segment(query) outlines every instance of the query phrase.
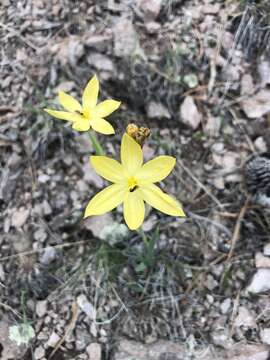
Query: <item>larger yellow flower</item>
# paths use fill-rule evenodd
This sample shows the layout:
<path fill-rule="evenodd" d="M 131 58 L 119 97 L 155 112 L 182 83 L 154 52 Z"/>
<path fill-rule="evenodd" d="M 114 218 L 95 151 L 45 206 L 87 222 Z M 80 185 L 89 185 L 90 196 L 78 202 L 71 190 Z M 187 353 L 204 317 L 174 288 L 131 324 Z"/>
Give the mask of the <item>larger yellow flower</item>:
<path fill-rule="evenodd" d="M 62 91 L 59 91 L 59 101 L 60 103 L 66 111 L 60 111 L 49 109 L 43 109 L 49 114 L 59 119 L 70 121 L 72 124 L 72 128 L 78 131 L 87 131 L 92 127 L 94 130 L 103 134 L 114 134 L 114 130 L 111 124 L 107 121 L 104 118 L 116 110 L 120 106 L 121 102 L 110 99 L 97 104 L 99 89 L 99 82 L 95 74 L 90 80 L 83 91 L 82 101 L 82 105 L 74 98 Z"/>
<path fill-rule="evenodd" d="M 113 159 L 103 156 L 91 156 L 90 159 L 92 165 L 97 173 L 104 178 L 114 183 L 103 190 L 93 197 L 86 208 L 84 217 L 95 215 L 100 215 L 112 210 L 120 204 L 124 202 L 124 217 L 127 224 L 130 229 L 134 230 L 140 227 L 143 222 L 145 215 L 145 202 L 162 212 L 172 216 L 185 216 L 185 215 L 179 203 L 161 190 L 158 186 L 154 185 L 155 182 L 159 182 L 169 175 L 175 164 L 175 158 L 168 156 L 161 156 L 149 161 L 143 165 L 143 153 L 141 148 L 135 140 L 125 133 L 122 138 L 121 149 L 121 163 Z"/>

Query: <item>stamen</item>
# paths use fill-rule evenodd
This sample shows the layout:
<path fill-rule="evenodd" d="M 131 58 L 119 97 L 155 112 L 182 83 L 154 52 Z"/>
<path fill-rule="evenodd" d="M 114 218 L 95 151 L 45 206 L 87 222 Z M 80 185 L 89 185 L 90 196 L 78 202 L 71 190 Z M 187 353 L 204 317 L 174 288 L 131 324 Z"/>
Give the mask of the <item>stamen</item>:
<path fill-rule="evenodd" d="M 135 191 L 138 187 L 138 184 L 136 178 L 132 177 L 128 179 L 128 183 L 129 191 L 131 192 Z"/>

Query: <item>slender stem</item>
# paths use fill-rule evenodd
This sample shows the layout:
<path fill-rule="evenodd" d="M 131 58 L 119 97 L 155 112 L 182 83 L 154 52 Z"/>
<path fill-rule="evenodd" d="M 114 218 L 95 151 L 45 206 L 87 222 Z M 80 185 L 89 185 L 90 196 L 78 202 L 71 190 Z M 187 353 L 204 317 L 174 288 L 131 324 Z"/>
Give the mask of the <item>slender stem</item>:
<path fill-rule="evenodd" d="M 25 290 L 22 290 L 21 295 L 21 304 L 23 315 L 23 323 L 26 324 L 27 322 L 27 317 L 25 309 L 25 292 L 26 294 Z"/>
<path fill-rule="evenodd" d="M 144 243 L 147 248 L 148 245 L 148 239 L 145 233 L 142 229 L 141 227 L 139 230 L 139 234 L 140 234 Z"/>
<path fill-rule="evenodd" d="M 89 134 L 90 139 L 92 143 L 94 149 L 96 153 L 96 155 L 104 155 L 105 153 L 105 152 L 102 146 L 98 140 L 96 136 L 93 132 L 90 131 Z"/>

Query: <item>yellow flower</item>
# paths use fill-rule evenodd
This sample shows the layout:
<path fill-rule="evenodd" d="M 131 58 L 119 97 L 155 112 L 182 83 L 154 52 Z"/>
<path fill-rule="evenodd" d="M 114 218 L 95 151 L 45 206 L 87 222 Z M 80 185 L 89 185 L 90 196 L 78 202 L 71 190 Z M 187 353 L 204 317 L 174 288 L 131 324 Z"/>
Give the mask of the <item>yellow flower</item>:
<path fill-rule="evenodd" d="M 111 124 L 107 121 L 104 118 L 116 110 L 120 106 L 121 102 L 110 99 L 97 104 L 99 88 L 99 82 L 95 74 L 88 83 L 83 92 L 82 101 L 82 106 L 76 99 L 62 91 L 59 91 L 59 101 L 60 103 L 66 111 L 58 111 L 50 109 L 43 109 L 49 114 L 59 119 L 70 121 L 72 124 L 72 128 L 78 131 L 87 131 L 92 127 L 94 130 L 103 134 L 114 134 L 114 130 Z"/>
<path fill-rule="evenodd" d="M 162 212 L 172 216 L 185 216 L 185 215 L 179 203 L 160 189 L 155 183 L 160 181 L 167 177 L 172 170 L 175 164 L 175 158 L 168 156 L 161 156 L 149 161 L 143 165 L 143 153 L 141 148 L 137 142 L 131 137 L 125 133 L 122 138 L 121 149 L 121 163 L 113 159 L 103 156 L 91 156 L 90 161 L 95 170 L 99 175 L 113 183 L 93 197 L 87 206 L 84 217 L 103 214 L 115 208 L 123 202 L 124 217 L 127 224 L 130 229 L 134 230 L 140 227 L 143 222 L 145 215 L 145 208 L 144 201 L 153 207 Z"/>

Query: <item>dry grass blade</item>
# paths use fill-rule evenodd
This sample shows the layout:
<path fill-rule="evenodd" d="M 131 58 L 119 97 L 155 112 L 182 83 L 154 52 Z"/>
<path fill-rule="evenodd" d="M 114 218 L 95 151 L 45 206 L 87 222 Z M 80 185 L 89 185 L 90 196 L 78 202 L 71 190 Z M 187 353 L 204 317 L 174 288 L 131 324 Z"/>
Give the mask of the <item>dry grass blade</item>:
<path fill-rule="evenodd" d="M 0 307 L 3 307 L 5 310 L 10 311 L 16 316 L 21 319 L 23 318 L 23 316 L 19 314 L 20 313 L 15 310 L 10 306 L 4 303 L 0 302 Z"/>
<path fill-rule="evenodd" d="M 219 200 L 213 195 L 201 181 L 197 178 L 193 174 L 183 163 L 179 158 L 177 161 L 184 170 L 190 177 L 205 193 L 217 204 L 219 208 L 223 209 L 224 208 L 223 204 L 221 204 Z"/>
<path fill-rule="evenodd" d="M 58 342 L 53 350 L 50 355 L 48 359 L 51 359 L 61 346 L 67 337 L 74 328 L 78 317 L 79 312 L 78 311 L 78 306 L 75 300 L 72 305 L 72 317 L 70 323 L 69 323 L 63 336 Z"/>
<path fill-rule="evenodd" d="M 225 25 L 223 24 L 222 23 L 218 36 L 216 47 L 214 55 L 210 62 L 210 78 L 208 84 L 208 96 L 210 96 L 215 85 L 217 73 L 217 64 L 218 56 L 220 55 L 222 44 L 222 37 L 224 33 L 225 29 Z"/>
<path fill-rule="evenodd" d="M 76 241 L 78 242 L 69 243 L 65 243 L 53 246 L 45 247 L 45 248 L 28 251 L 23 252 L 0 258 L 0 262 L 6 261 L 8 260 L 15 259 L 20 257 L 27 256 L 42 252 L 49 248 L 53 247 L 55 249 L 60 249 L 74 246 L 84 244 L 87 242 L 85 241 Z"/>
<path fill-rule="evenodd" d="M 240 298 L 241 290 L 239 290 L 233 304 L 233 308 L 231 317 L 230 321 L 231 325 L 230 330 L 230 334 L 232 337 L 235 321 L 235 319 L 237 315 L 237 310 L 238 312 Z"/>
<path fill-rule="evenodd" d="M 227 261 L 228 261 L 232 258 L 237 241 L 239 238 L 241 226 L 242 221 L 247 210 L 250 199 L 250 197 L 247 197 L 247 198 L 244 205 L 241 209 L 235 225 L 233 235 L 231 241 L 231 247 L 229 253 L 227 257 Z"/>
<path fill-rule="evenodd" d="M 12 34 L 17 37 L 24 43 L 29 47 L 34 50 L 37 51 L 37 49 L 33 44 L 20 34 L 21 33 L 15 30 L 16 29 L 11 28 L 8 26 L 2 23 L 0 23 L 0 27 L 4 28 L 4 29 Z"/>

